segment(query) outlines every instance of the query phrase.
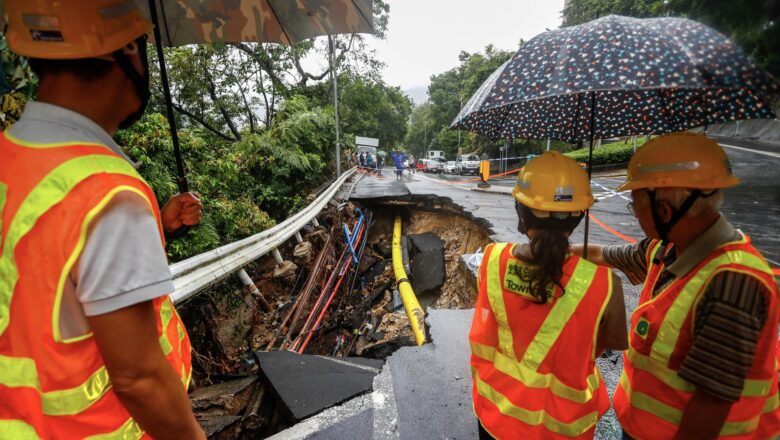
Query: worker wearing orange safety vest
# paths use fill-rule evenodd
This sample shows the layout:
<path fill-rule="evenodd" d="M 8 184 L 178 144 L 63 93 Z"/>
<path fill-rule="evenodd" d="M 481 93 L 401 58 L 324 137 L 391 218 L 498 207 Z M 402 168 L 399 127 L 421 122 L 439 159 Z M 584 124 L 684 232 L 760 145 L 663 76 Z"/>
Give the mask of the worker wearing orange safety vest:
<path fill-rule="evenodd" d="M 545 153 L 529 162 L 519 175 L 513 194 L 519 219 L 518 230 L 529 236 L 530 244 L 495 243 L 487 246 L 478 274 L 478 297 L 470 334 L 474 410 L 479 421 L 480 438 L 519 439 L 592 438 L 598 419 L 610 408 L 607 390 L 594 361 L 603 349 L 624 349 L 626 345 L 625 308 L 620 280 L 606 267 L 600 267 L 569 253 L 569 237 L 594 201 L 586 174 L 575 161 L 555 151 Z"/>
<path fill-rule="evenodd" d="M 174 290 L 165 255 L 163 233 L 200 220 L 200 202 L 191 194 L 177 195 L 160 211 L 154 194 L 110 136 L 120 127 L 127 127 L 142 114 L 149 95 L 145 36 L 151 28 L 132 1 L 94 0 L 75 2 L 10 0 L 4 3 L 8 23 L 7 40 L 12 51 L 27 57 L 39 78 L 38 102 L 29 102 L 18 122 L 0 135 L 0 439 L 143 438 L 205 438 L 192 413 L 186 392 L 191 373 L 190 342 L 185 328 L 167 294 Z"/>
<path fill-rule="evenodd" d="M 639 439 L 770 439 L 780 434 L 777 360 L 778 290 L 769 265 L 746 235 L 736 230 L 720 215 L 721 189 L 737 185 L 739 181 L 731 172 L 726 154 L 718 144 L 702 135 L 679 133 L 653 139 L 638 150 L 629 162 L 627 182 L 618 190 L 631 190 L 632 200 L 629 206 L 648 238 L 632 245 L 589 246 L 590 260 L 619 268 L 635 280 L 645 278 L 638 305 L 630 320 L 629 348 L 624 355 L 624 369 L 614 397 L 615 411 L 627 437 Z"/>

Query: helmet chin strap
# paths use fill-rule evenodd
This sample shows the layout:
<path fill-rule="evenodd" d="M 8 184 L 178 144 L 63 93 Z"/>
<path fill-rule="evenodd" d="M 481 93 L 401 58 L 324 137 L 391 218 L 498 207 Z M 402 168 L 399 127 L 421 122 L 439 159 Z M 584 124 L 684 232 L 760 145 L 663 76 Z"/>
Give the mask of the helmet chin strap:
<path fill-rule="evenodd" d="M 668 235 L 671 230 L 690 209 L 698 198 L 707 198 L 715 194 L 718 190 L 716 189 L 705 195 L 701 189 L 694 189 L 689 196 L 685 199 L 680 207 L 672 213 L 672 215 L 667 223 L 662 220 L 656 204 L 656 190 L 648 190 L 650 202 L 650 207 L 655 227 L 664 246 L 669 243 Z"/>
<path fill-rule="evenodd" d="M 133 42 L 135 49 L 122 48 L 112 53 L 113 58 L 133 84 L 138 98 L 141 103 L 139 109 L 132 114 L 124 121 L 120 124 L 120 128 L 127 128 L 135 122 L 142 116 L 151 95 L 149 85 L 149 71 L 148 60 L 146 52 L 146 43 L 144 37 L 140 37 Z M 128 56 L 128 52 L 132 54 L 138 53 L 141 59 L 144 70 L 143 74 L 137 70 Z"/>

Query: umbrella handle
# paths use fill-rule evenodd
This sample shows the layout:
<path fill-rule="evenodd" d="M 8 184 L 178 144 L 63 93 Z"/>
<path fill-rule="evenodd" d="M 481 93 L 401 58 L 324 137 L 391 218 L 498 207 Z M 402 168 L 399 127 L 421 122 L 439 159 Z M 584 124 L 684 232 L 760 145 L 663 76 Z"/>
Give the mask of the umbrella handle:
<path fill-rule="evenodd" d="M 193 227 L 198 225 L 182 225 L 181 227 L 171 232 L 165 232 L 166 242 L 177 238 L 185 237 Z M 181 176 L 177 178 L 177 184 L 180 194 L 185 194 L 183 193 L 189 192 L 188 182 L 185 176 Z"/>

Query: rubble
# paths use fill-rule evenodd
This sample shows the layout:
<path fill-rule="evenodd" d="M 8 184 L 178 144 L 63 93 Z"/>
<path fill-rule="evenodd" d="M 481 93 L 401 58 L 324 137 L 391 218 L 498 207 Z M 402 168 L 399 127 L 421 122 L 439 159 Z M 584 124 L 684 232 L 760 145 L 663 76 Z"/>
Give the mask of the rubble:
<path fill-rule="evenodd" d="M 443 208 L 435 210 L 394 206 L 377 215 L 374 207 L 358 212 L 351 203 L 327 208 L 320 217 L 321 226 L 301 230 L 304 241 L 296 243 L 293 239 L 278 249 L 292 260 L 276 265 L 272 258 L 264 258 L 245 269 L 272 306 L 272 311 L 264 311 L 247 290 L 238 288 L 238 283 L 223 292 L 198 298 L 184 315 L 193 336 L 194 382 L 202 387 L 193 392 L 193 406 L 200 422 L 212 438 L 263 438 L 351 396 L 321 391 L 333 378 L 327 375 L 309 381 L 305 377 L 329 371 L 320 355 L 346 361 L 347 373 L 337 373 L 349 384 L 341 387 L 345 391 L 360 393 L 369 390 L 371 381 L 349 370 L 362 362 L 348 358 L 355 355 L 375 359 L 385 359 L 401 347 L 414 345 L 415 341 L 397 291 L 391 262 L 392 220 L 401 209 L 405 224 L 410 281 L 421 293 L 431 295 L 428 303 L 433 307 L 466 308 L 472 306 L 474 296 L 467 286 L 473 282 L 459 266 L 462 253 L 475 251 L 487 242 L 487 232 L 481 226 Z M 353 235 L 360 213 L 375 212 L 372 222 L 366 214 L 366 240 L 353 248 L 359 259 L 356 271 L 353 263 L 345 265 L 345 237 L 341 225 L 346 224 Z M 302 396 L 290 408 L 283 398 L 290 393 Z M 279 388 L 270 385 L 272 375 L 287 384 Z M 237 372 L 247 372 L 248 377 L 234 379 Z M 286 350 L 319 355 L 311 357 Z M 359 390 L 352 385 L 369 386 Z M 329 395 L 335 399 L 317 400 Z M 260 380 L 249 379 L 259 373 Z M 285 364 L 296 358 L 299 363 Z"/>
<path fill-rule="evenodd" d="M 295 282 L 296 274 L 298 267 L 296 264 L 291 261 L 286 260 L 274 267 L 273 277 L 279 279 L 283 280 L 286 284 L 291 285 Z"/>
<path fill-rule="evenodd" d="M 306 266 L 310 264 L 313 257 L 313 250 L 312 243 L 308 241 L 302 241 L 295 246 L 293 253 L 293 258 L 295 262 L 298 266 Z"/>

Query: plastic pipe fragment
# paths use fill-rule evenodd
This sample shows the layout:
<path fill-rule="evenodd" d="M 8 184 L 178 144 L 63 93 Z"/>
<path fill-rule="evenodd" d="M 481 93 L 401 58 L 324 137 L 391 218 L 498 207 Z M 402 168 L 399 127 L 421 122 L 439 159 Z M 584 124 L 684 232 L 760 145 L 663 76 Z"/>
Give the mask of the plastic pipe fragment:
<path fill-rule="evenodd" d="M 266 311 L 270 311 L 271 309 L 270 305 L 246 271 L 242 267 L 237 273 L 238 277 L 245 286 L 249 288 L 252 293 L 256 298 L 260 304 L 262 308 Z"/>
<path fill-rule="evenodd" d="M 392 256 L 394 273 L 397 285 L 405 311 L 410 322 L 410 324 L 417 346 L 422 345 L 426 340 L 424 320 L 425 316 L 412 288 L 403 265 L 401 250 L 401 217 L 397 216 L 395 220 L 392 247 Z"/>
<path fill-rule="evenodd" d="M 278 249 L 274 248 L 272 252 L 274 257 L 277 264 L 282 264 L 283 262 L 284 261 L 282 256 Z"/>

